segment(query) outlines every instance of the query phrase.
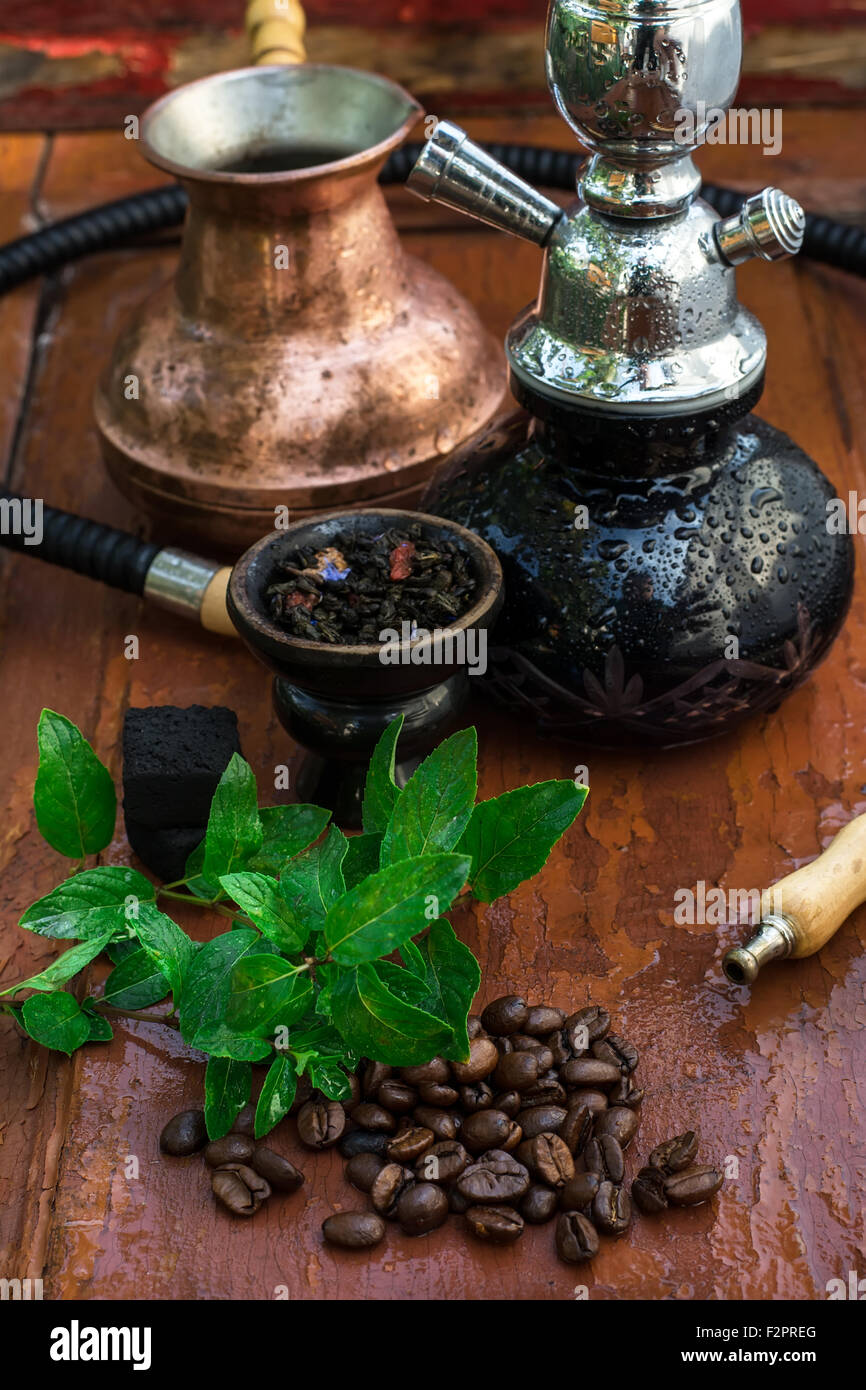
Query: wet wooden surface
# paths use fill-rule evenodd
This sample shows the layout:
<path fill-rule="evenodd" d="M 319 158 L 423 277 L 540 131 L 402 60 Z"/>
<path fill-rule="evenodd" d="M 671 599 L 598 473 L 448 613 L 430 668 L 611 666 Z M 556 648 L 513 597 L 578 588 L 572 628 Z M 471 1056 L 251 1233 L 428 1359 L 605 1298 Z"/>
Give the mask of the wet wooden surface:
<path fill-rule="evenodd" d="M 557 1263 L 550 1226 L 530 1231 L 517 1248 L 496 1252 L 466 1240 L 457 1221 L 414 1241 L 393 1230 L 373 1255 L 345 1255 L 323 1247 L 319 1225 L 331 1210 L 365 1203 L 344 1181 L 338 1156 L 305 1154 L 284 1125 L 274 1144 L 302 1163 L 309 1179 L 302 1195 L 275 1201 L 249 1224 L 215 1210 L 200 1160 L 160 1160 L 156 1138 L 167 1117 L 199 1100 L 203 1067 L 169 1029 L 137 1022 L 117 1027 L 113 1044 L 87 1047 L 70 1062 L 22 1041 L 7 1018 L 0 1022 L 0 1276 L 44 1278 L 46 1298 L 344 1298 L 571 1299 L 580 1284 L 595 1298 L 824 1298 L 827 1281 L 862 1269 L 866 1047 L 866 915 L 859 913 L 815 959 L 770 968 L 750 996 L 724 983 L 717 960 L 741 927 L 673 926 L 674 893 L 702 881 L 731 890 L 758 889 L 815 856 L 847 819 L 866 810 L 866 604 L 859 585 L 850 619 L 827 663 L 777 714 L 702 748 L 624 757 L 538 741 L 526 726 L 477 703 L 482 796 L 588 766 L 592 789 L 584 814 L 538 878 L 499 904 L 455 913 L 455 926 L 483 961 L 483 999 L 513 988 L 569 1008 L 599 999 L 641 1049 L 646 1100 L 631 1167 L 668 1133 L 700 1125 L 705 1156 L 725 1160 L 736 1174 L 713 1205 L 637 1223 L 586 1271 Z M 240 648 L 82 579 L 5 553 L 0 560 L 0 707 L 3 711 L 0 972 L 10 982 L 48 964 L 56 948 L 15 926 L 21 911 L 62 877 L 65 865 L 37 836 L 31 806 L 38 710 L 47 704 L 76 720 L 117 775 L 122 714 L 129 704 L 223 702 L 238 710 L 244 749 L 266 791 L 276 764 L 297 761 L 272 713 L 266 676 Z M 170 271 L 175 251 L 166 248 L 102 255 L 0 301 L 0 444 L 12 486 L 99 519 L 145 529 L 103 474 L 89 410 L 94 379 L 124 312 Z M 818 458 L 841 492 L 865 490 L 866 284 L 824 268 L 749 266 L 741 276 L 742 294 L 770 330 L 770 374 L 762 412 Z M 157 179 L 122 138 L 98 135 L 2 140 L 0 238 Z M 791 115 L 783 156 L 770 162 L 753 150 L 707 151 L 707 176 L 751 187 L 776 180 L 825 211 L 866 219 L 865 116 Z M 453 277 L 499 334 L 535 291 L 539 257 L 533 249 L 466 225 L 451 235 L 447 220 L 399 195 L 393 201 L 411 249 Z M 562 142 L 554 119 L 531 125 L 476 123 L 475 132 Z M 183 924 L 203 938 L 219 927 L 188 912 Z M 105 861 L 128 861 L 121 826 Z M 140 637 L 140 659 L 125 660 L 124 637 Z"/>

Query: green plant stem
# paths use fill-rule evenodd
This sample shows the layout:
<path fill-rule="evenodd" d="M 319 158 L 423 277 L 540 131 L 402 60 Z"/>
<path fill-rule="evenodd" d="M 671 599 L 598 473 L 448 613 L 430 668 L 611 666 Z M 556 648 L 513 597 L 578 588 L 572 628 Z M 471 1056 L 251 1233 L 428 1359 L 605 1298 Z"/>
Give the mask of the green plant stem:
<path fill-rule="evenodd" d="M 120 1009 L 97 1000 L 94 1004 L 94 1008 L 98 1008 L 101 1014 L 112 1017 L 130 1018 L 135 1020 L 153 1023 L 162 1023 L 175 1029 L 179 1029 L 179 1024 L 174 1019 L 175 1010 L 162 1015 L 153 1015 L 144 1011 L 128 1010 Z"/>
<path fill-rule="evenodd" d="M 205 899 L 198 898 L 192 895 L 177 893 L 163 889 L 158 889 L 156 895 L 186 904 L 193 905 L 208 909 L 235 920 L 241 919 L 246 920 L 243 914 L 238 911 L 234 911 L 219 903 Z"/>

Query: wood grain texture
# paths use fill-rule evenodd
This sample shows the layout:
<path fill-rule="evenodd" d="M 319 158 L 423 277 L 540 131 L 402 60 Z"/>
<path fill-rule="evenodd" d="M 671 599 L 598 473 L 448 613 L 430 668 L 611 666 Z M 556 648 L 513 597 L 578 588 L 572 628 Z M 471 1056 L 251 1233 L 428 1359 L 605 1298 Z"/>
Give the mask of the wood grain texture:
<path fill-rule="evenodd" d="M 498 1252 L 467 1241 L 456 1222 L 415 1241 L 393 1231 L 371 1256 L 346 1256 L 322 1246 L 320 1224 L 331 1210 L 364 1204 L 344 1181 L 338 1156 L 305 1154 L 287 1124 L 273 1142 L 307 1171 L 303 1193 L 275 1201 L 251 1223 L 235 1222 L 214 1207 L 200 1161 L 159 1159 L 157 1133 L 172 1113 L 201 1099 L 202 1067 L 169 1030 L 134 1022 L 118 1027 L 112 1045 L 86 1048 L 71 1063 L 31 1046 L 0 1020 L 0 1270 L 44 1277 L 46 1298 L 272 1298 L 285 1285 L 292 1299 L 571 1299 L 577 1283 L 588 1283 L 593 1298 L 823 1298 L 827 1280 L 862 1268 L 864 1185 L 862 1122 L 866 1068 L 866 914 L 859 912 L 816 958 L 766 969 L 751 997 L 724 982 L 719 956 L 742 935 L 742 926 L 674 926 L 675 892 L 703 881 L 730 890 L 760 889 L 814 857 L 849 818 L 866 810 L 866 600 L 858 587 L 850 620 L 826 664 L 778 713 L 708 745 L 672 753 L 602 754 L 590 745 L 541 743 L 528 727 L 478 702 L 470 713 L 479 728 L 481 796 L 588 766 L 592 789 L 584 814 L 538 878 L 500 903 L 455 912 L 454 925 L 483 961 L 483 1000 L 510 988 L 572 1008 L 592 998 L 606 1004 L 642 1052 L 643 1123 L 631 1167 L 671 1131 L 699 1124 L 705 1154 L 736 1161 L 738 1172 L 712 1206 L 639 1221 L 585 1272 L 558 1263 L 549 1227 L 532 1230 L 516 1248 Z M 132 703 L 225 703 L 238 710 L 243 746 L 265 792 L 276 764 L 298 760 L 272 714 L 267 678 L 238 647 L 125 597 L 18 556 L 0 556 L 0 692 L 5 724 L 0 759 L 5 789 L 0 957 L 9 980 L 47 962 L 53 949 L 14 926 L 21 909 L 55 884 L 65 867 L 37 836 L 30 806 L 38 711 L 47 703 L 79 722 L 116 774 L 123 709 Z M 90 415 L 91 387 L 122 316 L 174 265 L 172 249 L 105 254 L 70 269 L 44 291 L 47 316 L 12 477 L 48 501 L 130 527 L 138 520 L 103 475 Z M 841 491 L 866 488 L 866 283 L 808 264 L 745 268 L 742 296 L 767 324 L 772 349 L 764 415 L 814 454 Z M 498 334 L 535 291 L 540 260 L 535 249 L 422 209 L 423 221 L 398 194 L 393 201 L 410 249 L 454 278 Z M 118 135 L 56 139 L 39 188 L 39 206 L 52 217 L 152 180 Z M 863 209 L 866 116 L 848 112 L 836 150 L 806 117 L 790 131 L 772 180 L 807 192 L 818 173 L 821 202 L 854 215 Z M 753 150 L 714 150 L 702 162 L 710 176 L 754 188 L 766 162 Z M 473 134 L 537 138 L 537 127 L 478 121 Z M 2 408 L 14 419 L 20 397 L 20 373 L 2 378 Z M 219 926 L 189 909 L 183 923 L 202 940 Z M 120 830 L 104 860 L 125 863 L 128 851 Z M 140 660 L 124 660 L 124 636 L 140 636 Z M 128 1158 L 138 1158 L 139 1177 L 127 1177 Z"/>

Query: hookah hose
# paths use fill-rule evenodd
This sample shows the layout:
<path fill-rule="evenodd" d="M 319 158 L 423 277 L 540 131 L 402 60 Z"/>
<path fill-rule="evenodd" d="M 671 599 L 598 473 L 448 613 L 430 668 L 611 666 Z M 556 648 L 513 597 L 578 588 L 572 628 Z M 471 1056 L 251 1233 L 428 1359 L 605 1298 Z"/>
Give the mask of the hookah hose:
<path fill-rule="evenodd" d="M 164 608 L 198 622 L 207 630 L 229 636 L 238 636 L 227 612 L 225 600 L 230 568 L 174 548 L 162 547 L 110 526 L 41 504 L 0 488 L 0 505 L 8 522 L 9 516 L 27 517 L 28 524 L 38 521 L 41 536 L 26 536 L 26 527 L 4 525 L 0 534 L 0 546 L 64 568 L 151 601 Z"/>
<path fill-rule="evenodd" d="M 101 205 L 0 246 L 0 294 L 6 293 L 25 281 L 96 252 L 122 246 L 132 239 L 181 224 L 186 213 L 187 194 L 179 184 L 163 186 Z M 484 146 L 492 156 L 526 181 L 552 189 L 574 191 L 582 154 L 533 146 L 496 142 Z M 866 232 L 862 228 L 808 213 L 803 254 L 818 262 L 866 277 Z M 380 183 L 387 185 L 404 183 L 424 146 L 412 142 L 393 152 L 381 172 Z M 701 194 L 724 218 L 739 211 L 746 197 L 734 190 L 705 184 Z"/>

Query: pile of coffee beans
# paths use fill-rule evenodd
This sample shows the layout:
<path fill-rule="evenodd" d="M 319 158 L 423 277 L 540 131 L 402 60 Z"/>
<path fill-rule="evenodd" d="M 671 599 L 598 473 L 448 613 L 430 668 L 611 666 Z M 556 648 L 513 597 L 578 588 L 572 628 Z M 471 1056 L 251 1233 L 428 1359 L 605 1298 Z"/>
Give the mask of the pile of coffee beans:
<path fill-rule="evenodd" d="M 405 529 L 393 528 L 374 536 L 349 531 L 338 533 L 329 546 L 317 551 L 308 547 L 297 551 L 277 563 L 267 582 L 266 595 L 272 620 L 299 638 L 333 644 L 379 644 L 383 629 L 402 630 L 403 623 L 428 631 L 449 626 L 470 608 L 478 586 L 464 551 L 452 540 L 425 537 L 417 522 Z"/>
<path fill-rule="evenodd" d="M 519 1240 L 526 1227 L 556 1220 L 555 1247 L 561 1259 L 576 1264 L 597 1255 L 600 1235 L 619 1236 L 629 1228 L 633 1203 L 646 1213 L 705 1201 L 721 1188 L 722 1177 L 716 1168 L 694 1165 L 698 1138 L 691 1132 L 656 1147 L 629 1192 L 624 1154 L 638 1131 L 643 1090 L 635 1082 L 639 1054 L 630 1043 L 612 1031 L 609 1013 L 593 1003 L 566 1017 L 564 1011 L 511 995 L 497 999 L 469 1020 L 470 1058 L 463 1064 L 435 1058 L 424 1066 L 395 1069 L 369 1061 L 353 1080 L 353 1096 L 342 1104 L 310 1097 L 297 1114 L 300 1139 L 316 1149 L 339 1145 L 348 1181 L 369 1197 L 373 1211 L 339 1212 L 322 1225 L 326 1241 L 348 1248 L 366 1248 L 384 1239 L 387 1221 L 395 1221 L 407 1235 L 421 1235 L 442 1225 L 451 1213 L 460 1215 L 472 1236 L 492 1244 L 507 1245 Z"/>
<path fill-rule="evenodd" d="M 159 1147 L 166 1154 L 183 1157 L 203 1151 L 204 1160 L 211 1172 L 211 1185 L 215 1198 L 234 1215 L 245 1217 L 253 1216 L 274 1191 L 289 1193 L 297 1191 L 304 1182 L 304 1174 L 284 1157 L 253 1140 L 255 1108 L 251 1103 L 240 1112 L 229 1134 L 209 1143 L 203 1110 L 188 1110 L 174 1116 L 162 1130 Z"/>

